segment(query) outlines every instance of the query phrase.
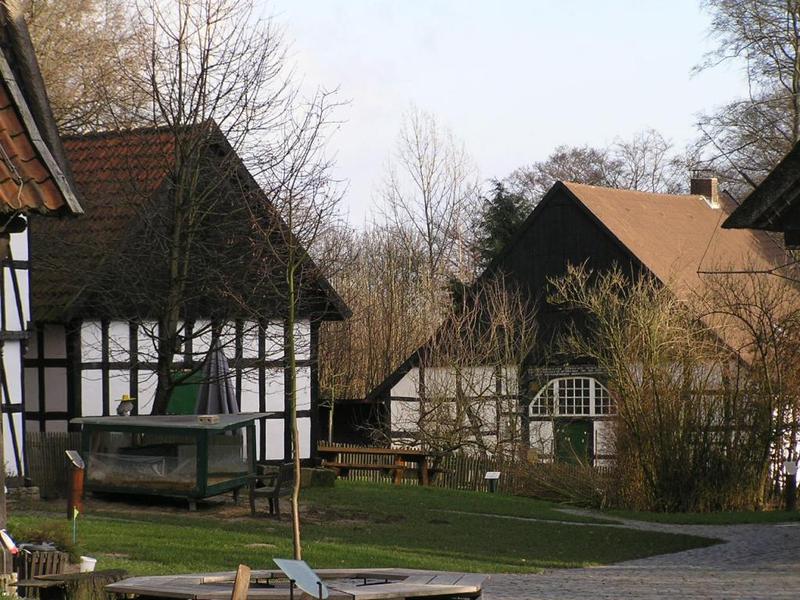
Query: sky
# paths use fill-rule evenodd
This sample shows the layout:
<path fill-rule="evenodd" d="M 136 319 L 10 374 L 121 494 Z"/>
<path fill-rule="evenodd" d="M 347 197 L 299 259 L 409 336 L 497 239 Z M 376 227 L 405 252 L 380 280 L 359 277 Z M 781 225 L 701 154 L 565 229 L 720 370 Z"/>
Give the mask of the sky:
<path fill-rule="evenodd" d="M 329 144 L 336 163 L 335 175 L 347 185 L 342 207 L 355 227 L 367 222 L 405 114 L 412 105 L 432 113 L 462 141 L 474 160 L 483 179 L 502 178 L 520 166 L 546 158 L 557 145 L 605 145 L 650 127 L 658 130 L 680 148 L 696 137 L 696 116 L 746 93 L 741 65 L 730 64 L 693 75 L 692 70 L 715 45 L 707 32 L 710 17 L 697 0 L 344 0 L 261 0 L 260 11 L 273 16 L 284 29 L 292 60 L 306 90 L 337 88 L 340 99 L 347 102 L 337 115 L 342 122 Z"/>

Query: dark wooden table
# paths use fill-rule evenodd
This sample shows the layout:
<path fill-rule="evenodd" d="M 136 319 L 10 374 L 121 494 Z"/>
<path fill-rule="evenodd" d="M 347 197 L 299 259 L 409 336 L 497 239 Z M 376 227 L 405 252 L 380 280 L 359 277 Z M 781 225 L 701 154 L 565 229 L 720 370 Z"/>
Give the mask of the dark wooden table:
<path fill-rule="evenodd" d="M 397 485 L 401 484 L 404 477 L 407 463 L 415 463 L 419 484 L 425 486 L 429 485 L 430 481 L 429 476 L 428 455 L 425 451 L 412 449 L 395 448 L 332 446 L 320 445 L 317 452 L 323 461 L 323 466 L 334 469 L 339 475 L 346 476 L 350 469 L 376 470 L 393 472 L 393 482 Z M 364 454 L 370 457 L 390 457 L 392 463 L 365 462 Z"/>

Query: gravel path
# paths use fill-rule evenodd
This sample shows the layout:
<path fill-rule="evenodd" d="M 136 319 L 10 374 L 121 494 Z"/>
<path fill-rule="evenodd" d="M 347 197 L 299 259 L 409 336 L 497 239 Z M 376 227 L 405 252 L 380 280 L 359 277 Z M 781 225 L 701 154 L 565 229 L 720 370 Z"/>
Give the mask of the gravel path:
<path fill-rule="evenodd" d="M 671 598 L 682 600 L 709 599 L 800 599 L 800 523 L 744 525 L 676 525 L 620 520 L 620 526 L 646 530 L 695 535 L 726 540 L 714 546 L 620 563 L 606 567 L 548 570 L 541 574 L 518 575 L 510 574 L 493 575 L 485 588 L 483 600 L 534 600 L 538 599 L 581 600 L 612 600 L 630 599 L 645 600 Z"/>

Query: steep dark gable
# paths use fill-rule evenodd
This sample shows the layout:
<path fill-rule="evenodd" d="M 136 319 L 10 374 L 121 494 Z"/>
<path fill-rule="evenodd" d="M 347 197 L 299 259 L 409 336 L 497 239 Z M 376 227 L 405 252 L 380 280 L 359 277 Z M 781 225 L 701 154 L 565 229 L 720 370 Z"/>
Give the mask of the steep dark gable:
<path fill-rule="evenodd" d="M 722 227 L 736 229 L 745 228 L 784 232 L 800 230 L 800 143 L 798 143 L 769 174 L 731 214 Z M 795 239 L 793 245 L 798 244 Z"/>
<path fill-rule="evenodd" d="M 563 183 L 557 182 L 532 213 L 506 251 L 480 276 L 481 280 L 499 271 L 506 273 L 519 283 L 526 285 L 535 299 L 540 302 L 546 292 L 548 279 L 565 274 L 568 265 L 578 265 L 586 263 L 589 269 L 603 270 L 617 264 L 629 271 L 633 264 L 636 271 L 643 268 L 640 262 L 620 241 Z"/>
<path fill-rule="evenodd" d="M 642 264 L 620 241 L 563 183 L 557 182 L 536 206 L 507 247 L 486 269 L 478 278 L 479 282 L 501 272 L 530 293 L 537 305 L 540 344 L 548 344 L 564 315 L 546 303 L 548 281 L 565 273 L 568 265 L 586 264 L 589 269 L 606 270 L 616 264 L 631 275 L 642 273 L 645 269 Z M 417 366 L 427 343 L 405 360 L 402 364 L 368 395 L 367 401 L 376 401 L 387 396 L 392 388 L 413 368 Z"/>

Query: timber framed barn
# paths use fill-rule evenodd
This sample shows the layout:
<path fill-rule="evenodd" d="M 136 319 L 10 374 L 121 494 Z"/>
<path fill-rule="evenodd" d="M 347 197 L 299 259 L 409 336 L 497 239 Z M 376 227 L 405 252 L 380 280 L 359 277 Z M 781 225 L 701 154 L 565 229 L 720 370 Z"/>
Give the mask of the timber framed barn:
<path fill-rule="evenodd" d="M 705 278 L 730 267 L 773 269 L 785 263 L 785 251 L 768 236 L 759 232 L 722 229 L 721 224 L 737 205 L 727 193 L 720 193 L 715 178 L 696 178 L 691 180 L 691 194 L 669 195 L 598 187 L 557 181 L 537 205 L 505 250 L 490 264 L 478 281 L 499 273 L 517 284 L 537 304 L 537 331 L 535 345 L 522 369 L 512 365 L 486 374 L 496 380 L 485 389 L 494 389 L 507 408 L 487 416 L 485 435 L 502 435 L 501 431 L 520 431 L 521 442 L 537 460 L 570 460 L 576 457 L 596 466 L 614 457 L 613 426 L 615 408 L 606 377 L 594 365 L 578 359 L 552 357 L 552 341 L 574 317 L 547 302 L 549 280 L 564 275 L 569 265 L 582 266 L 596 273 L 618 268 L 631 280 L 645 275 L 654 277 L 681 298 L 703 292 Z M 425 346 L 421 347 L 368 395 L 367 400 L 382 408 L 383 426 L 395 444 L 413 445 L 418 438 L 419 404 L 424 397 L 426 380 L 436 368 L 424 365 Z M 458 375 L 451 375 L 455 388 Z"/>
<path fill-rule="evenodd" d="M 2 410 L 4 472 L 13 475 L 25 475 L 27 469 L 24 445 L 25 425 L 23 417 L 25 391 L 23 371 L 23 356 L 29 335 L 28 324 L 31 314 L 29 284 L 30 263 L 27 226 L 44 216 L 59 216 L 80 214 L 82 210 L 76 195 L 33 48 L 19 3 L 0 0 L 0 267 L 2 271 L 0 291 L 0 403 Z M 70 227 L 79 227 L 79 223 L 69 222 Z"/>
<path fill-rule="evenodd" d="M 126 394 L 136 399 L 133 414 L 150 414 L 157 383 L 159 323 L 145 293 L 136 293 L 139 287 L 149 291 L 150 260 L 160 260 L 145 253 L 141 258 L 145 267 L 137 266 L 138 254 L 115 260 L 121 249 L 146 247 L 152 241 L 142 232 L 143 222 L 170 187 L 165 167 L 174 157 L 174 134 L 166 129 L 153 128 L 65 138 L 64 145 L 86 208 L 86 225 L 79 236 L 65 229 L 61 223 L 40 223 L 31 229 L 32 255 L 44 257 L 35 263 L 32 275 L 33 334 L 25 357 L 26 404 L 24 421 L 29 431 L 68 431 L 72 417 L 115 415 L 116 401 Z M 282 462 L 291 456 L 287 391 L 289 371 L 284 355 L 286 306 L 280 298 L 265 301 L 258 311 L 238 315 L 236 307 L 227 307 L 225 295 L 216 294 L 209 284 L 192 291 L 197 300 L 179 322 L 180 343 L 171 366 L 174 370 L 197 373 L 210 348 L 217 340 L 229 362 L 239 411 L 271 413 L 257 423 L 257 459 Z M 297 340 L 298 421 L 301 435 L 301 459 L 312 457 L 318 435 L 317 411 L 318 381 L 317 350 L 320 321 L 348 318 L 349 309 L 309 259 L 299 284 L 302 296 L 294 332 Z M 256 194 L 266 203 L 266 197 L 220 133 L 206 150 L 208 162 L 231 160 L 234 166 L 223 171 L 235 181 L 225 190 L 234 206 L 242 194 Z M 230 265 L 219 265 L 215 272 L 226 273 L 246 287 L 258 271 L 246 247 L 233 254 Z M 209 243 L 235 246 L 238 228 L 221 241 L 213 227 L 202 230 Z M 109 299 L 103 286 L 130 286 L 132 299 L 128 305 L 124 293 Z M 53 235 L 63 241 L 56 257 L 46 260 Z M 252 214 L 240 211 L 234 215 L 246 229 Z M 198 381 L 186 380 L 183 391 L 193 397 Z M 115 271 L 97 287 L 95 280 L 109 276 L 108 270 Z"/>

